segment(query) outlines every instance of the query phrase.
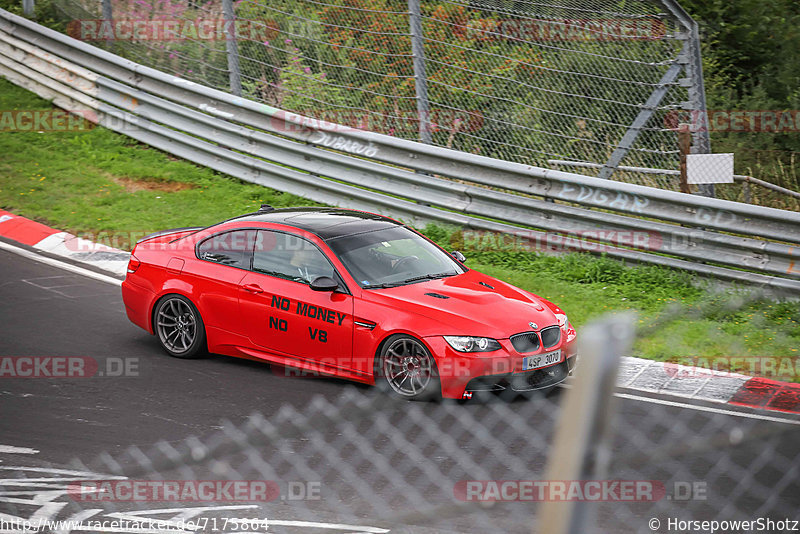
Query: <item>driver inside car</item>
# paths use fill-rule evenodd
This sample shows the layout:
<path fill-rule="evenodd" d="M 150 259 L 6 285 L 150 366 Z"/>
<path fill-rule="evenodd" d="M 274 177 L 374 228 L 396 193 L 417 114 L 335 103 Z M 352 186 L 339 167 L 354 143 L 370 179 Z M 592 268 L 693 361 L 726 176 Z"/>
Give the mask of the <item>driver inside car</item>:
<path fill-rule="evenodd" d="M 331 276 L 330 268 L 326 269 L 320 264 L 320 260 L 326 261 L 320 257 L 320 253 L 316 250 L 304 247 L 294 251 L 289 264 L 297 269 L 299 278 L 309 284 L 315 279 L 321 276 Z"/>

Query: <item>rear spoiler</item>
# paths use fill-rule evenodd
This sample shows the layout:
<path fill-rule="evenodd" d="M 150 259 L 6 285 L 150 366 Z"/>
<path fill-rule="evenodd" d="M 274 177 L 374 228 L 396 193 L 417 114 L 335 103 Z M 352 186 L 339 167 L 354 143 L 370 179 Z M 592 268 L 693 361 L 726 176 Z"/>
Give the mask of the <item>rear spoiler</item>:
<path fill-rule="evenodd" d="M 181 227 L 165 230 L 159 231 L 145 236 L 137 241 L 137 245 L 138 244 L 151 239 L 162 236 L 177 233 L 189 231 L 198 231 L 203 229 L 206 227 Z"/>

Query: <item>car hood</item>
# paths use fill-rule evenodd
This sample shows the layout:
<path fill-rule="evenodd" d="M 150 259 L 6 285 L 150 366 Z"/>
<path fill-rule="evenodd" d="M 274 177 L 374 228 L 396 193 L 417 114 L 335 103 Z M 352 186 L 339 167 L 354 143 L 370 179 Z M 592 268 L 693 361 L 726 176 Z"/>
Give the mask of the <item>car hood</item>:
<path fill-rule="evenodd" d="M 558 324 L 555 314 L 544 301 L 525 291 L 476 271 L 471 270 L 461 275 L 390 288 L 365 290 L 363 297 L 381 305 L 394 307 L 426 318 L 431 321 L 419 335 L 466 335 L 492 337 L 498 339 L 504 339 L 514 334 L 535 329 L 529 323 L 534 322 L 537 328 Z"/>

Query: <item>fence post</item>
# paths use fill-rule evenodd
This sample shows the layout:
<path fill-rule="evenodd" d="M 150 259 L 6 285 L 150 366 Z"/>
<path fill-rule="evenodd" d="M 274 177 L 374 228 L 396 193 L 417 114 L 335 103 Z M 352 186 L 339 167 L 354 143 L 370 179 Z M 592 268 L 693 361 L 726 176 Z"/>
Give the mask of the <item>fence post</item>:
<path fill-rule="evenodd" d="M 692 137 L 687 124 L 683 124 L 679 126 L 678 135 L 678 141 L 680 157 L 680 191 L 683 193 L 691 193 L 691 191 L 688 183 L 687 162 L 687 156 L 690 152 L 692 143 Z"/>
<path fill-rule="evenodd" d="M 104 22 L 108 24 L 113 28 L 113 10 L 111 0 L 102 0 L 102 15 Z M 111 50 L 113 48 L 114 42 L 112 39 L 106 39 L 106 45 L 107 49 Z M 116 32 L 112 32 L 111 31 L 112 35 L 116 35 Z"/>
<path fill-rule="evenodd" d="M 226 46 L 229 76 L 230 93 L 236 96 L 241 96 L 242 92 L 238 46 L 235 28 L 235 16 L 233 4 L 233 0 L 222 0 L 226 39 Z"/>
<path fill-rule="evenodd" d="M 629 313 L 615 316 L 592 323 L 584 328 L 579 339 L 579 356 L 581 360 L 576 372 L 576 379 L 566 394 L 557 424 L 554 443 L 549 454 L 545 477 L 547 481 L 572 481 L 601 480 L 607 477 L 613 439 L 612 419 L 615 407 L 614 391 L 621 356 L 627 355 L 632 345 L 634 334 L 634 315 Z M 545 501 L 540 509 L 540 518 L 536 526 L 536 532 L 546 532 L 550 534 L 581 534 L 592 531 L 591 524 L 596 508 L 596 503 L 567 501 Z"/>
<path fill-rule="evenodd" d="M 677 0 L 653 0 L 663 6 L 679 24 L 685 33 L 687 50 L 685 68 L 688 78 L 685 82 L 688 89 L 689 102 L 686 109 L 698 115 L 691 121 L 695 124 L 692 154 L 707 154 L 711 153 L 708 125 L 707 109 L 702 64 L 701 43 L 698 23 L 680 6 Z M 709 197 L 715 197 L 715 189 L 713 184 L 699 184 L 698 189 L 698 194 Z"/>
<path fill-rule="evenodd" d="M 702 116 L 702 120 L 697 124 L 701 127 L 696 128 L 693 138 L 693 144 L 692 153 L 699 154 L 707 154 L 711 153 L 707 107 L 704 85 L 699 27 L 696 21 L 692 21 L 690 32 L 690 45 L 689 66 L 691 71 L 692 85 L 689 91 L 689 95 L 694 107 Z M 703 196 L 715 198 L 715 184 L 699 184 L 698 193 Z"/>
<path fill-rule="evenodd" d="M 34 11 L 35 6 L 34 4 L 34 0 L 22 0 L 22 4 L 23 10 L 24 15 L 29 18 L 34 18 Z"/>
<path fill-rule="evenodd" d="M 408 5 L 410 16 L 410 27 L 412 46 L 413 64 L 419 125 L 419 140 L 424 143 L 431 143 L 430 109 L 428 96 L 426 70 L 421 15 L 420 0 L 408 0 Z"/>

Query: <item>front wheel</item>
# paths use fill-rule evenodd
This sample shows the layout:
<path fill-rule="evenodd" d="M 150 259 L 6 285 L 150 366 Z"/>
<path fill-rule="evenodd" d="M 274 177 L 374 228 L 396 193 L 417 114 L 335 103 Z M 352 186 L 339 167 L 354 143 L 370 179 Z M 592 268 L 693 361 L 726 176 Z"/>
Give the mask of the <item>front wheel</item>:
<path fill-rule="evenodd" d="M 376 382 L 383 390 L 389 390 L 397 396 L 410 400 L 427 400 L 438 398 L 441 394 L 441 387 L 435 360 L 422 342 L 408 335 L 396 335 L 389 338 L 382 347 L 376 366 Z"/>
<path fill-rule="evenodd" d="M 205 348 L 205 331 L 201 316 L 193 304 L 186 298 L 180 295 L 169 295 L 162 298 L 156 306 L 154 314 L 155 331 L 161 345 L 164 350 L 173 357 L 186 359 L 198 357 Z"/>

